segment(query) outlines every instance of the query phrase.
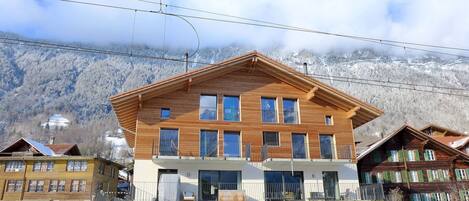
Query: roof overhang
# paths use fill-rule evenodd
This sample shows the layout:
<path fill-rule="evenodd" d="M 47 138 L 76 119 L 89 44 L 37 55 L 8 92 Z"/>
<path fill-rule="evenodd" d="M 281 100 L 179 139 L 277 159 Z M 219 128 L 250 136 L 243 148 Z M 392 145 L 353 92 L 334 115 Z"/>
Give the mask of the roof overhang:
<path fill-rule="evenodd" d="M 151 84 L 126 92 L 110 97 L 111 104 L 119 122 L 124 131 L 126 139 L 130 147 L 134 147 L 137 118 L 137 113 L 143 102 L 152 98 L 166 94 L 170 92 L 182 89 L 186 89 L 193 85 L 218 77 L 228 73 L 243 69 L 256 69 L 273 76 L 305 92 L 307 98 L 311 100 L 318 99 L 334 105 L 347 112 L 347 117 L 352 119 L 354 129 L 374 119 L 383 114 L 383 111 L 375 107 L 361 101 L 317 80 L 303 74 L 287 66 L 257 52 L 251 52 L 244 55 L 227 60 L 216 64 L 210 65 Z"/>

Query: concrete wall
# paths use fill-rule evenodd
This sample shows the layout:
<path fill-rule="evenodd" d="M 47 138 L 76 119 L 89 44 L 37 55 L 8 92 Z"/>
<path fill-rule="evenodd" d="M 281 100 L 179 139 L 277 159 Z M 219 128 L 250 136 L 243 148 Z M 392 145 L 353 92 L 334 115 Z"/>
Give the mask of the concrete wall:
<path fill-rule="evenodd" d="M 277 162 L 269 164 L 264 164 L 259 162 L 221 161 L 176 161 L 161 163 L 156 163 L 151 160 L 135 160 L 134 170 L 134 183 L 137 189 L 137 196 L 147 199 L 153 196 L 156 197 L 158 169 L 177 169 L 181 179 L 182 192 L 194 192 L 197 196 L 198 190 L 198 176 L 199 170 L 226 170 L 241 171 L 242 179 L 242 190 L 244 190 L 249 200 L 264 200 L 264 171 L 274 170 L 275 171 L 291 171 L 291 166 L 290 162 Z M 323 171 L 338 171 L 340 193 L 342 194 L 348 191 L 355 191 L 359 188 L 356 164 L 352 163 L 308 162 L 295 162 L 293 166 L 294 171 L 303 171 L 305 196 L 307 200 L 310 196 L 310 192 L 323 192 L 322 175 Z"/>

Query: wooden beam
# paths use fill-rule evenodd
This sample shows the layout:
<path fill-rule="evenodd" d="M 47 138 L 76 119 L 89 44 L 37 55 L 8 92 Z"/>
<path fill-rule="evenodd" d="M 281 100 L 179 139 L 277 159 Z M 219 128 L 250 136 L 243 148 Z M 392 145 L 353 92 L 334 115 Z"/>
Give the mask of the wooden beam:
<path fill-rule="evenodd" d="M 308 100 L 312 100 L 315 96 L 316 91 L 320 88 L 317 86 L 316 86 L 314 87 L 307 93 L 306 98 Z"/>
<path fill-rule="evenodd" d="M 258 59 L 256 56 L 252 58 L 251 61 L 249 68 L 249 72 L 253 72 L 254 71 L 257 64 Z"/>
<path fill-rule="evenodd" d="M 361 108 L 358 106 L 356 107 L 355 107 L 350 110 L 346 113 L 346 118 L 350 119 L 351 118 L 355 116 L 357 111 Z"/>

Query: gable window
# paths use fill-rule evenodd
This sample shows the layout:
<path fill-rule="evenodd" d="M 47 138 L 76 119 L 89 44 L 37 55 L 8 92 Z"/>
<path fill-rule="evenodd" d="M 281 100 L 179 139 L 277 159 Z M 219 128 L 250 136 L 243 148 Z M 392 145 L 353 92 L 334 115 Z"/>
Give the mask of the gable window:
<path fill-rule="evenodd" d="M 200 136 L 200 156 L 203 157 L 217 157 L 218 153 L 218 134 L 216 130 L 202 130 Z"/>
<path fill-rule="evenodd" d="M 217 118 L 217 96 L 215 95 L 201 95 L 200 98 L 200 107 L 199 111 L 200 119 L 203 120 L 216 120 Z"/>
<path fill-rule="evenodd" d="M 279 146 L 279 133 L 277 132 L 272 132 L 267 131 L 263 132 L 263 145 L 270 146 Z"/>
<path fill-rule="evenodd" d="M 29 183 L 28 192 L 43 192 L 44 188 L 44 181 L 42 180 L 30 180 Z"/>
<path fill-rule="evenodd" d="M 224 96 L 223 99 L 223 117 L 225 121 L 240 121 L 239 97 L 237 96 Z"/>
<path fill-rule="evenodd" d="M 159 150 L 159 154 L 163 156 L 177 156 L 178 154 L 178 129 L 167 129 L 164 128 L 160 129 L 160 135 Z"/>
<path fill-rule="evenodd" d="M 425 149 L 424 153 L 424 157 L 425 161 L 432 161 L 436 160 L 435 154 L 434 150 L 429 149 Z"/>
<path fill-rule="evenodd" d="M 277 122 L 276 102 L 276 98 L 270 98 L 262 97 L 261 100 L 262 118 L 262 122 L 267 123 L 277 123 L 278 121 Z"/>
<path fill-rule="evenodd" d="M 170 108 L 161 108 L 160 111 L 160 119 L 169 119 L 171 115 L 171 111 Z"/>
<path fill-rule="evenodd" d="M 67 171 L 77 172 L 78 171 L 87 171 L 87 161 L 81 160 L 71 160 L 67 162 Z"/>
<path fill-rule="evenodd" d="M 239 157 L 241 156 L 240 151 L 240 136 L 239 132 L 231 131 L 226 131 L 225 130 L 223 139 L 224 141 L 224 147 L 223 145 L 224 151 L 224 156 L 229 157 Z"/>
<path fill-rule="evenodd" d="M 8 180 L 7 187 L 7 192 L 21 192 L 22 190 L 23 181 L 21 180 Z"/>
<path fill-rule="evenodd" d="M 393 162 L 399 162 L 399 154 L 397 150 L 390 150 L 389 153 L 388 157 L 388 161 Z"/>
<path fill-rule="evenodd" d="M 5 172 L 16 172 L 23 171 L 24 169 L 24 165 L 25 167 L 24 161 L 7 161 L 5 165 Z"/>
<path fill-rule="evenodd" d="M 283 107 L 284 123 L 296 124 L 299 122 L 298 119 L 298 104 L 296 99 L 285 99 L 284 97 L 283 102 Z"/>
<path fill-rule="evenodd" d="M 407 150 L 407 160 L 410 161 L 419 161 L 419 154 L 418 150 Z"/>
<path fill-rule="evenodd" d="M 54 164 L 54 162 L 50 161 L 35 161 L 33 167 L 33 171 L 36 172 L 41 172 L 52 171 Z"/>
<path fill-rule="evenodd" d="M 334 124 L 333 121 L 333 116 L 331 115 L 325 115 L 325 125 L 326 125 L 330 126 Z"/>
<path fill-rule="evenodd" d="M 65 190 L 65 180 L 50 180 L 49 185 L 49 192 L 64 192 Z"/>

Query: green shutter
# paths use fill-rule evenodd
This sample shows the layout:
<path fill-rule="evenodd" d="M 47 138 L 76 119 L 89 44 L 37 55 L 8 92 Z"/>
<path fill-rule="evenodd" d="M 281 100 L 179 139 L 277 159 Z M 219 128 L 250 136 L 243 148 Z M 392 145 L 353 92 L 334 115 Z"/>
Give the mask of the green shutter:
<path fill-rule="evenodd" d="M 424 160 L 427 161 L 429 160 L 429 154 L 427 150 L 424 150 Z"/>
<path fill-rule="evenodd" d="M 439 181 L 445 181 L 444 174 L 443 175 L 443 170 L 442 169 L 438 169 L 437 173 L 438 171 L 438 177 Z"/>
<path fill-rule="evenodd" d="M 400 162 L 404 161 L 405 155 L 403 150 L 399 150 L 398 153 L 398 161 Z"/>
<path fill-rule="evenodd" d="M 466 173 L 466 177 L 469 177 L 469 169 L 465 169 Z"/>
<path fill-rule="evenodd" d="M 431 170 L 426 170 L 426 171 L 428 182 L 432 182 L 434 178 L 433 177 Z"/>
<path fill-rule="evenodd" d="M 465 200 L 465 196 L 464 191 L 460 190 L 459 192 L 459 196 L 461 201 L 464 200 Z"/>
<path fill-rule="evenodd" d="M 415 160 L 416 161 L 420 161 L 420 159 L 419 150 L 414 150 Z"/>
<path fill-rule="evenodd" d="M 457 181 L 461 181 L 461 175 L 459 171 L 458 170 L 460 169 L 455 169 L 454 171 L 456 176 L 456 179 Z"/>
<path fill-rule="evenodd" d="M 424 182 L 423 173 L 422 169 L 421 171 L 420 169 L 418 172 L 418 181 L 420 182 Z"/>
<path fill-rule="evenodd" d="M 387 159 L 389 163 L 390 161 L 391 163 L 392 159 L 391 151 L 387 151 Z"/>
<path fill-rule="evenodd" d="M 408 179 L 408 175 L 407 171 L 403 170 L 401 172 L 402 181 L 403 183 L 407 183 L 409 180 Z"/>

